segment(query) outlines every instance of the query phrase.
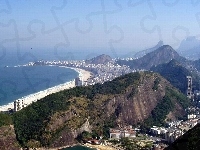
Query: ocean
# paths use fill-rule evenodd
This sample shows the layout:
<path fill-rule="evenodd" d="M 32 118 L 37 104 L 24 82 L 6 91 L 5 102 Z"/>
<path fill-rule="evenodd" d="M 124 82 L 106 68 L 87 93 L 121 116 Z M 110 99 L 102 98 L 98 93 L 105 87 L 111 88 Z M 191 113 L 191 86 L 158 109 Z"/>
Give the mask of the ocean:
<path fill-rule="evenodd" d="M 69 52 L 60 52 L 56 54 L 54 52 L 46 50 L 40 50 L 34 51 L 34 50 L 26 52 L 24 51 L 8 51 L 8 50 L 4 52 L 0 50 L 0 106 L 7 104 L 15 100 L 20 98 L 40 91 L 75 79 L 78 75 L 78 73 L 71 69 L 67 68 L 52 66 L 34 66 L 24 67 L 13 67 L 15 66 L 27 64 L 28 62 L 32 62 L 40 60 L 83 60 L 90 59 L 101 54 L 100 51 L 96 52 L 82 50 Z M 106 51 L 106 53 L 110 53 L 110 56 L 112 56 L 112 52 Z"/>
<path fill-rule="evenodd" d="M 22 65 L 34 60 L 30 59 L 19 60 L 16 56 L 7 54 L 6 57 L 1 57 L 0 62 L 0 106 L 5 105 L 15 100 L 20 98 L 46 89 L 63 83 L 68 82 L 74 79 L 78 76 L 78 73 L 72 69 L 68 68 L 61 67 L 55 66 L 27 66 L 15 67 L 18 65 Z M 50 56 L 47 55 L 46 57 L 41 57 L 46 60 L 52 60 Z"/>

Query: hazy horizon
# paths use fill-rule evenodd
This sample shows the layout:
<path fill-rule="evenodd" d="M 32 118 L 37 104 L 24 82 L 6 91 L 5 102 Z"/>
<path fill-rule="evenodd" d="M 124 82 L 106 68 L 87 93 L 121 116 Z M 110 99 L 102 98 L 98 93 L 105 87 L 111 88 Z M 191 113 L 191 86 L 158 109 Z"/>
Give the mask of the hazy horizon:
<path fill-rule="evenodd" d="M 194 1 L 185 1 L 187 0 L 179 1 L 166 0 L 158 1 L 143 0 L 135 1 L 119 1 L 115 0 L 111 1 L 106 1 L 102 0 L 96 1 L 89 0 L 83 1 L 72 1 L 62 0 L 54 1 L 50 0 L 36 1 L 31 0 L 29 1 L 24 0 L 14 1 L 5 0 L 0 2 L 0 13 L 1 17 L 0 26 L 0 30 L 1 34 L 0 39 L 0 57 L 7 51 L 19 52 L 21 56 L 27 52 L 34 55 L 43 51 L 59 57 L 63 57 L 62 53 L 71 54 L 78 52 L 88 53 L 88 55 L 100 54 L 101 53 L 113 54 L 113 56 L 121 56 L 122 53 L 127 54 L 131 52 L 133 53 L 153 47 L 161 40 L 163 41 L 165 45 L 169 45 L 176 49 L 178 48 L 182 40 L 189 36 L 195 36 L 199 39 L 200 14 L 199 10 L 200 2 Z"/>

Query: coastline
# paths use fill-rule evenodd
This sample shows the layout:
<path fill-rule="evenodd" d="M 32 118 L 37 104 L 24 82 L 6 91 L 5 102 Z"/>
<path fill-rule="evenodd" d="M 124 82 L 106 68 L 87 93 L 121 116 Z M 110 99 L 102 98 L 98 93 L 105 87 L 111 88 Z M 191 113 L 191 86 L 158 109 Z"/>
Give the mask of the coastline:
<path fill-rule="evenodd" d="M 23 97 L 16 100 L 24 100 L 25 106 L 25 107 L 33 102 L 37 102 L 36 101 L 41 99 L 47 96 L 48 95 L 61 91 L 63 91 L 63 90 L 75 87 L 75 79 L 72 80 L 62 84 L 60 84 L 56 86 L 46 89 L 42 91 L 37 92 Z M 79 75 L 78 76 L 78 77 L 82 77 L 83 81 L 86 81 L 91 77 L 92 73 L 88 71 L 78 68 L 68 67 L 64 66 L 60 66 L 58 67 L 63 67 L 75 70 Z M 14 107 L 14 102 L 15 101 L 11 102 L 5 105 L 0 106 L 0 112 L 3 111 L 8 111 L 9 109 L 13 109 Z"/>

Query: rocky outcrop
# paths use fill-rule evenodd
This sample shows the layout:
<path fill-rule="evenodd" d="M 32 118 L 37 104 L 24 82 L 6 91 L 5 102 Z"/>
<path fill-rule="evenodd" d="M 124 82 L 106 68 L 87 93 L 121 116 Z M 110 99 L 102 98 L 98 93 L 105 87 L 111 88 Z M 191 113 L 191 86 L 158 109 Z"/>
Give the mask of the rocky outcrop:
<path fill-rule="evenodd" d="M 72 129 L 70 130 L 66 128 L 62 130 L 59 134 L 60 135 L 56 137 L 55 141 L 52 142 L 51 147 L 60 147 L 68 145 L 72 145 L 78 142 L 74 139 L 80 134 L 84 131 L 91 132 L 92 128 L 92 127 L 89 122 L 88 119 L 87 119 L 85 123 L 79 128 L 75 129 Z M 56 127 L 59 128 L 59 126 Z"/>
<path fill-rule="evenodd" d="M 112 97 L 110 97 L 105 101 L 103 103 L 97 104 L 103 106 L 103 109 L 102 107 L 98 108 L 104 111 L 98 115 L 101 115 L 103 119 L 104 118 L 108 118 L 112 116 L 112 115 L 116 116 L 116 124 L 121 125 L 133 125 L 143 121 L 148 118 L 151 113 L 152 110 L 157 106 L 158 102 L 162 100 L 162 99 L 165 95 L 166 87 L 172 87 L 168 81 L 162 78 L 162 77 L 155 73 L 149 74 L 141 73 L 142 75 L 140 82 L 137 87 L 129 87 L 123 95 L 116 95 Z M 155 80 L 159 78 L 160 80 L 156 91 L 152 88 L 155 86 Z M 101 97 L 95 99 L 96 101 L 100 101 Z M 93 121 L 95 125 L 97 123 L 95 119 Z"/>

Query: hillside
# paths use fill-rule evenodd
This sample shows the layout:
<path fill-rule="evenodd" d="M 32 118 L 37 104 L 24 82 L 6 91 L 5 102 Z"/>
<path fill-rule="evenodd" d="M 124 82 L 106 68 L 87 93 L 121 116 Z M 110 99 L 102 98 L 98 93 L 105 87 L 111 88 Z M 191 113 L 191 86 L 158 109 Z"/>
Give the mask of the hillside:
<path fill-rule="evenodd" d="M 129 68 L 138 69 L 144 69 L 149 70 L 152 66 L 156 66 L 160 64 L 167 63 L 173 59 L 174 59 L 181 62 L 182 63 L 186 63 L 186 59 L 180 56 L 179 55 L 171 46 L 167 45 L 164 45 L 153 51 L 138 59 L 131 60 L 127 61 L 123 60 L 119 60 L 117 63 L 121 65 L 127 65 L 131 67 Z"/>
<path fill-rule="evenodd" d="M 173 142 L 169 147 L 165 148 L 165 150 L 180 150 L 184 149 L 191 150 L 199 150 L 200 148 L 200 124 L 197 124 L 196 126 L 188 131 L 183 135 Z"/>
<path fill-rule="evenodd" d="M 104 64 L 113 60 L 112 59 L 109 55 L 101 54 L 103 55 L 100 55 L 91 59 L 86 60 L 85 62 L 91 64 Z"/>
<path fill-rule="evenodd" d="M 92 132 L 95 135 L 101 135 L 108 136 L 109 127 L 115 127 L 119 125 L 135 125 L 139 123 L 146 123 L 143 125 L 162 125 L 166 117 L 169 113 L 173 114 L 174 118 L 182 118 L 185 114 L 184 110 L 189 104 L 188 99 L 174 88 L 172 86 L 169 82 L 159 75 L 155 73 L 145 72 L 139 72 L 125 75 L 103 84 L 97 84 L 93 86 L 83 87 L 78 87 L 50 95 L 14 114 L 14 122 L 15 130 L 19 143 L 24 147 L 39 147 L 43 146 L 48 147 L 57 147 L 65 145 L 69 145 L 75 143 L 75 138 L 84 131 Z"/>
<path fill-rule="evenodd" d="M 180 63 L 175 60 L 171 60 L 169 63 L 161 64 L 157 66 L 153 66 L 150 70 L 151 70 L 160 74 L 165 78 L 175 87 L 179 89 L 182 93 L 186 93 L 187 87 L 187 80 L 186 76 L 192 76 L 193 80 L 193 88 L 197 89 L 195 90 L 199 89 L 199 78 L 195 72 L 191 72 L 180 64 Z"/>

